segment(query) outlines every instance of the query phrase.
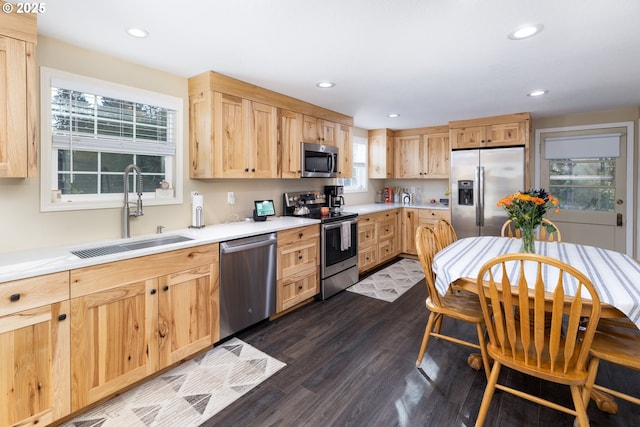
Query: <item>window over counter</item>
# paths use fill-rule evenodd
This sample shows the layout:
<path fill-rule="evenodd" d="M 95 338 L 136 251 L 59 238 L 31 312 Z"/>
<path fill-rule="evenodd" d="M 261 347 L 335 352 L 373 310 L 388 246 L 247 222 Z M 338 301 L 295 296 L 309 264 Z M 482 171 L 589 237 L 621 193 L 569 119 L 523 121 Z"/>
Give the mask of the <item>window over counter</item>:
<path fill-rule="evenodd" d="M 338 184 L 344 186 L 344 190 L 349 193 L 358 192 L 366 192 L 368 189 L 368 168 L 367 164 L 368 158 L 368 139 L 362 137 L 354 136 L 352 145 L 353 151 L 353 171 L 352 178 L 342 178 L 338 179 Z"/>
<path fill-rule="evenodd" d="M 74 210 L 118 207 L 122 205 L 124 184 L 123 173 L 128 164 L 136 164 L 142 172 L 143 182 L 142 186 L 144 204 L 153 205 L 182 203 L 182 99 L 166 95 L 42 67 L 41 74 L 42 166 L 41 183 L 41 211 Z M 129 174 L 129 188 L 133 195 L 138 192 L 136 174 Z"/>

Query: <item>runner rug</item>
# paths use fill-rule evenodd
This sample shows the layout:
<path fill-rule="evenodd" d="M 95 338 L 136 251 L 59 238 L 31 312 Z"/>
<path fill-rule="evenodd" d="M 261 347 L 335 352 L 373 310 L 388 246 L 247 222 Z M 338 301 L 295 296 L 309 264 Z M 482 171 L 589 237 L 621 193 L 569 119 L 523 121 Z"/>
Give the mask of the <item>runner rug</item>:
<path fill-rule="evenodd" d="M 69 427 L 170 427 L 178 427 L 197 426 L 223 409 L 286 365 L 238 339 L 234 338 L 189 361 L 77 417 L 62 426 Z"/>
<path fill-rule="evenodd" d="M 346 290 L 370 297 L 383 300 L 388 302 L 392 302 L 425 277 L 419 260 L 404 258 L 403 259 L 369 276 L 348 288 Z"/>

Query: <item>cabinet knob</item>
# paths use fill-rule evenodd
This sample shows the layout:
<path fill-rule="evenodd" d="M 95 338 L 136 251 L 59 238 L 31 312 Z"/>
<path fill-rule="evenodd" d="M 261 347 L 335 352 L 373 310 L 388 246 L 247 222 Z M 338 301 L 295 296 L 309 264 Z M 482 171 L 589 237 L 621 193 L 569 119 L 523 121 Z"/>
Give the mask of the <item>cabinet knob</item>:
<path fill-rule="evenodd" d="M 169 290 L 169 286 L 168 285 L 164 285 L 163 287 L 163 291 L 167 291 Z"/>
<path fill-rule="evenodd" d="M 299 234 L 299 238 L 302 238 L 304 234 L 301 232 Z"/>
<path fill-rule="evenodd" d="M 254 167 L 253 169 L 252 167 L 251 172 L 255 172 L 256 171 Z"/>
<path fill-rule="evenodd" d="M 300 284 L 298 287 L 298 290 L 302 290 L 303 288 L 302 284 L 301 286 Z"/>
<path fill-rule="evenodd" d="M 11 302 L 15 302 L 20 300 L 20 294 L 18 293 L 14 294 L 12 294 L 9 299 L 10 299 Z"/>
<path fill-rule="evenodd" d="M 250 169 L 246 168 L 245 167 L 244 172 L 248 172 L 249 170 Z"/>
<path fill-rule="evenodd" d="M 58 316 L 58 320 L 61 321 L 62 321 L 66 320 L 67 316 L 66 314 L 61 314 Z"/>
<path fill-rule="evenodd" d="M 156 294 L 157 290 L 154 288 L 155 289 L 151 289 L 150 294 Z"/>

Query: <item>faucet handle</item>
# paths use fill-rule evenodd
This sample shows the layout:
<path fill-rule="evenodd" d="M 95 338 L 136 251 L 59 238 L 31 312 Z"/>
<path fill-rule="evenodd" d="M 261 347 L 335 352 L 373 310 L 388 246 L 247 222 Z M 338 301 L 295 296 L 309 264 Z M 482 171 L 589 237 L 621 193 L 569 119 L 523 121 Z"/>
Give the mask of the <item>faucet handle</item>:
<path fill-rule="evenodd" d="M 156 233 L 158 234 L 162 234 L 162 230 L 167 227 L 165 227 L 161 225 L 157 225 L 157 228 Z"/>

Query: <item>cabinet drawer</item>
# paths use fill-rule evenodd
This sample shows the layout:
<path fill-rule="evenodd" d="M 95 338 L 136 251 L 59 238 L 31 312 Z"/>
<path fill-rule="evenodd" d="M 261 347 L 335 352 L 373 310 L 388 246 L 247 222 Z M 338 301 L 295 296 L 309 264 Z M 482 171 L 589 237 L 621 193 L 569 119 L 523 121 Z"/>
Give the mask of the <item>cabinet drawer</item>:
<path fill-rule="evenodd" d="M 314 297 L 319 291 L 319 283 L 317 269 L 312 268 L 287 277 L 279 280 L 277 289 L 278 295 L 277 299 L 278 303 L 277 312 L 288 309 L 305 300 Z"/>
<path fill-rule="evenodd" d="M 278 232 L 277 235 L 278 242 L 277 243 L 278 247 L 280 247 L 301 242 L 308 241 L 314 239 L 319 239 L 320 234 L 320 230 L 319 225 L 310 225 L 308 226 L 300 227 L 288 230 Z"/>
<path fill-rule="evenodd" d="M 438 219 L 442 218 L 449 219 L 450 217 L 448 210 L 432 209 L 419 209 L 420 224 L 427 224 L 434 225 Z"/>
<path fill-rule="evenodd" d="M 391 238 L 395 235 L 396 231 L 396 218 L 388 219 L 381 221 L 378 225 L 378 240 L 380 241 Z"/>
<path fill-rule="evenodd" d="M 376 231 L 376 223 L 373 221 L 363 223 L 359 220 L 358 229 L 358 243 L 359 249 L 375 244 L 377 242 Z"/>
<path fill-rule="evenodd" d="M 278 248 L 278 270 L 277 268 L 278 279 L 290 276 L 304 270 L 317 267 L 319 265 L 318 252 L 318 245 L 316 240 L 308 240 L 305 242 L 300 242 L 297 244 L 293 244 Z"/>
<path fill-rule="evenodd" d="M 23 310 L 30 309 L 63 301 L 69 299 L 70 294 L 69 289 L 69 272 L 63 272 L 12 281 L 0 284 L 0 316 L 17 313 Z"/>
<path fill-rule="evenodd" d="M 379 263 L 382 263 L 392 258 L 396 255 L 394 247 L 394 239 L 388 239 L 381 242 L 378 246 L 378 255 Z"/>
<path fill-rule="evenodd" d="M 378 247 L 375 245 L 364 248 L 359 248 L 358 259 L 359 272 L 363 272 L 368 270 L 374 267 L 378 264 Z"/>

